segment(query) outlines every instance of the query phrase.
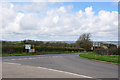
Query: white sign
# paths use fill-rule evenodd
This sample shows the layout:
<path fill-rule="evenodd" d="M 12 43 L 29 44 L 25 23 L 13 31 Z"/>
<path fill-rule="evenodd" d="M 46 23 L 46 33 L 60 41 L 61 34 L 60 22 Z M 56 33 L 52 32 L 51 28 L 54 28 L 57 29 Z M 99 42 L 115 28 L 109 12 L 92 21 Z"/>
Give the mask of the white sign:
<path fill-rule="evenodd" d="M 31 49 L 31 45 L 25 45 L 25 49 Z"/>
<path fill-rule="evenodd" d="M 93 46 L 100 47 L 100 43 L 96 42 L 95 43 L 94 41 Z"/>

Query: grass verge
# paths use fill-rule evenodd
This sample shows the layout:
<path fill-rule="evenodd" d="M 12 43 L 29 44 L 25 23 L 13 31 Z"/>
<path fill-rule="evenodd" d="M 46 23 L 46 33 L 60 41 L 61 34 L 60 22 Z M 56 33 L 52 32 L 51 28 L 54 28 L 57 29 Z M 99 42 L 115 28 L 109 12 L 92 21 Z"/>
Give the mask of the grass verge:
<path fill-rule="evenodd" d="M 96 54 L 92 52 L 87 52 L 83 54 L 78 55 L 81 57 L 89 59 L 97 60 L 109 62 L 115 63 L 119 63 L 119 55 L 102 55 Z"/>
<path fill-rule="evenodd" d="M 4 54 L 0 55 L 1 56 L 19 56 L 30 55 L 34 55 L 47 54 L 57 54 L 70 53 L 77 53 L 75 52 L 40 52 L 36 53 L 20 53 L 8 54 Z"/>

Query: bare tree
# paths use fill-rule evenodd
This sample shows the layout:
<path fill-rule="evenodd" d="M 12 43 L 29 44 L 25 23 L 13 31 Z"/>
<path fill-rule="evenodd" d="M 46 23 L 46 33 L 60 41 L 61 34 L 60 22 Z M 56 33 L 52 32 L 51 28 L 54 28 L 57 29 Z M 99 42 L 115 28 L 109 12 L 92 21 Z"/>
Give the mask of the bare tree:
<path fill-rule="evenodd" d="M 90 40 L 91 34 L 89 33 L 83 33 L 78 39 L 76 42 L 76 46 L 82 48 L 83 48 L 87 51 L 90 51 L 92 45 L 92 41 Z"/>

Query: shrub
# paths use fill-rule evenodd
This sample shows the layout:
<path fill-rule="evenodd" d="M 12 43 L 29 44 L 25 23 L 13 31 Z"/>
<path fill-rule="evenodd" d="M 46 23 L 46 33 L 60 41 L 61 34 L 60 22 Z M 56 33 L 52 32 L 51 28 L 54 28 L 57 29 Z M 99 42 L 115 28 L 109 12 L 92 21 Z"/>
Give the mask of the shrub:
<path fill-rule="evenodd" d="M 107 50 L 106 50 L 102 48 L 98 48 L 93 51 L 96 53 L 102 55 L 106 55 L 107 54 Z"/>
<path fill-rule="evenodd" d="M 3 45 L 2 48 L 2 53 L 10 53 L 8 54 L 15 53 L 21 53 L 25 51 L 24 48 L 24 46 L 12 45 Z"/>
<path fill-rule="evenodd" d="M 95 53 L 103 55 L 119 55 L 120 47 L 118 48 L 111 48 L 107 49 L 99 48 L 94 50 Z"/>
<path fill-rule="evenodd" d="M 40 46 L 35 46 L 35 51 L 38 52 L 70 52 L 74 51 L 75 52 L 80 52 L 85 50 L 81 48 L 77 48 L 65 47 L 54 47 Z M 2 48 L 2 53 L 5 54 L 10 54 L 13 53 L 11 54 L 16 53 L 21 53 L 25 52 L 25 46 L 23 45 L 3 45 Z"/>
<path fill-rule="evenodd" d="M 111 48 L 109 49 L 108 50 L 108 54 L 111 55 L 118 55 L 118 49 L 116 48 Z"/>

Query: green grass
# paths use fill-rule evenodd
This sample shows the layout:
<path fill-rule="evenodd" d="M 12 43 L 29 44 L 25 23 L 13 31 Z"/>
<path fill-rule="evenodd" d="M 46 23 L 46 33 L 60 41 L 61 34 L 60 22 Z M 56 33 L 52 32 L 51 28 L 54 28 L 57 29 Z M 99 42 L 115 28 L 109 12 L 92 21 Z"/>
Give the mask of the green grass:
<path fill-rule="evenodd" d="M 19 56 L 30 55 L 34 55 L 47 54 L 57 54 L 70 53 L 76 53 L 74 52 L 39 52 L 37 53 L 20 53 L 8 54 L 0 54 L 0 56 Z"/>
<path fill-rule="evenodd" d="M 115 63 L 119 63 L 119 59 L 118 61 L 119 57 L 119 55 L 102 55 L 96 54 L 92 52 L 87 52 L 83 54 L 80 54 L 79 56 L 84 58 L 97 60 L 109 62 Z"/>

